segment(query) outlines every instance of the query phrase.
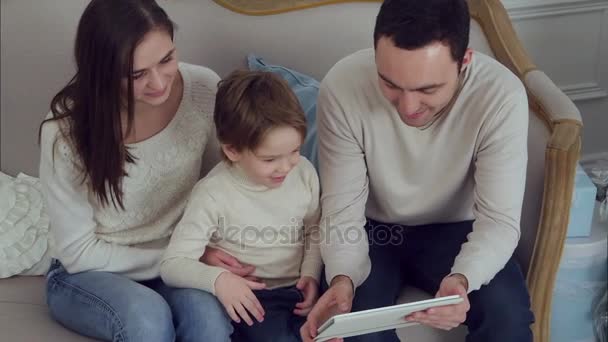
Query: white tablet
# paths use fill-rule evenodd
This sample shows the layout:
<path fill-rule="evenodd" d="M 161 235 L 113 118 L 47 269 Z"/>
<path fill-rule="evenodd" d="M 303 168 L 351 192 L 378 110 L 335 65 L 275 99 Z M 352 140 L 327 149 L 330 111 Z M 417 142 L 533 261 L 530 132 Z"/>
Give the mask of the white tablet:
<path fill-rule="evenodd" d="M 461 303 L 463 299 L 457 295 L 449 296 L 420 301 L 355 312 L 345 314 L 337 315 L 327 320 L 318 330 L 318 334 L 314 341 L 322 342 L 337 337 L 348 337 L 386 330 L 399 328 L 416 324 L 416 323 L 404 321 L 404 317 L 414 312 L 425 310 L 434 307 Z"/>

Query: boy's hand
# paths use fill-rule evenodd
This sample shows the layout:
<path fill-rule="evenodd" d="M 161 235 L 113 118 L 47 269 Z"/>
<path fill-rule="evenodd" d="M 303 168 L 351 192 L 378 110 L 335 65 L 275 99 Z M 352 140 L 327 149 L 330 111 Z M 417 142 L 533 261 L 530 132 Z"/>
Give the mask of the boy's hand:
<path fill-rule="evenodd" d="M 293 313 L 300 316 L 306 317 L 316 302 L 319 296 L 319 285 L 315 279 L 311 277 L 305 276 L 299 279 L 296 287 L 302 292 L 304 297 L 304 301 L 296 304 L 296 309 L 294 309 Z"/>
<path fill-rule="evenodd" d="M 229 272 L 222 272 L 216 280 L 215 285 L 215 291 L 216 295 L 225 308 L 232 320 L 238 323 L 241 323 L 241 317 L 250 327 L 254 323 L 248 314 L 253 315 L 258 322 L 262 322 L 265 314 L 264 310 L 257 298 L 251 290 L 259 290 L 265 288 L 265 284 L 248 280 Z"/>

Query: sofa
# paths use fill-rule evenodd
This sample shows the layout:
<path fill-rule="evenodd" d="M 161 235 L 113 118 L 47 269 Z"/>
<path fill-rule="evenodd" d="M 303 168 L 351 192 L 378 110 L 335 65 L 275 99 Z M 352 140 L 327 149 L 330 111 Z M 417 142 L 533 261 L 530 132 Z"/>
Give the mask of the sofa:
<path fill-rule="evenodd" d="M 580 114 L 572 102 L 528 57 L 517 37 L 507 14 L 499 0 L 468 0 L 472 16 L 470 47 L 497 59 L 522 79 L 528 91 L 530 112 L 528 145 L 529 159 L 521 226 L 522 234 L 516 255 L 525 273 L 536 320 L 533 329 L 535 342 L 548 342 L 553 288 L 566 234 L 576 163 L 580 153 L 582 124 Z M 293 69 L 320 80 L 330 67 L 342 57 L 357 50 L 372 46 L 372 31 L 379 2 L 356 2 L 316 1 L 315 5 L 330 4 L 295 10 L 284 8 L 278 11 L 271 8 L 254 11 L 229 5 L 226 1 L 192 0 L 160 0 L 162 5 L 179 27 L 176 42 L 182 61 L 208 66 L 223 76 L 234 69 L 245 66 L 245 56 L 253 53 L 272 63 Z M 0 341 L 86 341 L 90 339 L 72 333 L 51 319 L 45 303 L 43 276 L 17 276 L 0 280 Z M 3 19 L 9 13 L 28 17 L 27 22 L 42 20 L 49 29 L 35 32 L 42 41 L 55 37 L 54 25 L 63 25 L 74 34 L 78 17 L 86 4 L 84 0 L 57 0 L 40 6 L 53 6 L 53 11 L 20 12 L 17 2 L 3 4 Z M 447 332 L 422 326 L 402 328 L 398 333 L 403 341 L 464 341 L 466 326 Z M 62 75 L 70 75 L 74 67 L 63 57 L 72 51 L 72 39 L 61 39 L 52 44 L 32 48 L 37 57 L 51 62 L 56 61 Z M 46 108 L 40 108 L 40 112 L 3 112 L 2 116 L 20 116 L 26 118 L 22 123 L 31 131 L 45 114 Z M 404 290 L 399 302 L 431 297 L 422 291 L 409 287 Z M 46 80 L 50 89 L 59 89 L 64 79 Z M 37 161 L 38 154 L 30 153 L 18 157 Z M 2 138 L 11 146 L 11 139 L 23 139 L 17 134 Z M 36 76 L 25 75 L 26 80 L 34 81 Z M 55 8 L 71 8 L 68 12 Z"/>

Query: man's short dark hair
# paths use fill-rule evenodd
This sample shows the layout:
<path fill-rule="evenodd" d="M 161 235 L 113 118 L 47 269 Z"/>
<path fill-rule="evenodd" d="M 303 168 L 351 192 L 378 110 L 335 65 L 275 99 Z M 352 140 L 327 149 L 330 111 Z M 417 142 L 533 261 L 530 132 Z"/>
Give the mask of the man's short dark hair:
<path fill-rule="evenodd" d="M 378 40 L 383 37 L 390 38 L 399 49 L 414 50 L 438 41 L 446 44 L 450 47 L 452 58 L 461 65 L 469 42 L 470 16 L 466 0 L 384 0 L 376 20 L 374 32 L 374 46 L 377 46 Z"/>

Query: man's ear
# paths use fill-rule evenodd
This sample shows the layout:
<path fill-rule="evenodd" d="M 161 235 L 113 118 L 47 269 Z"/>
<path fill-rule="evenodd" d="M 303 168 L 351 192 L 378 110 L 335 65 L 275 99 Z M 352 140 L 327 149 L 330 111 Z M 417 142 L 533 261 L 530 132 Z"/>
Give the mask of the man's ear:
<path fill-rule="evenodd" d="M 222 151 L 231 162 L 236 162 L 240 160 L 241 158 L 241 153 L 235 149 L 232 145 L 228 144 L 221 144 Z"/>
<path fill-rule="evenodd" d="M 473 58 L 473 51 L 471 48 L 467 48 L 463 57 L 461 68 L 461 72 L 465 70 L 466 68 L 471 62 Z"/>

